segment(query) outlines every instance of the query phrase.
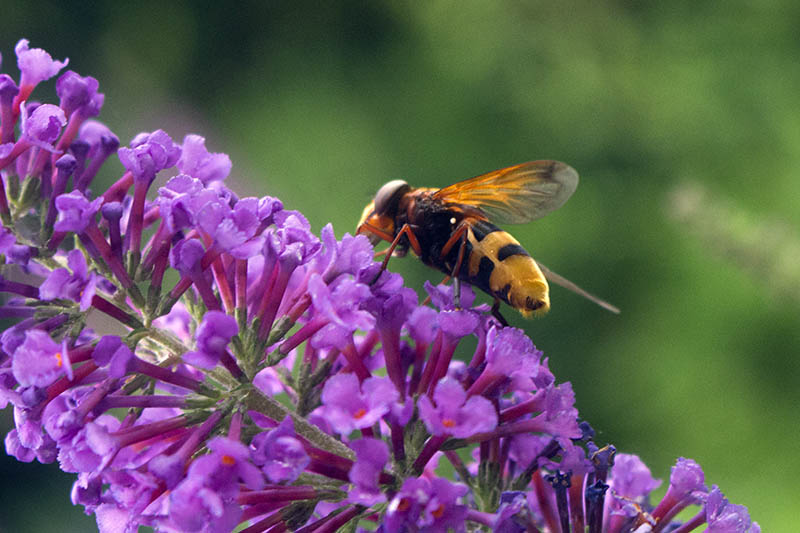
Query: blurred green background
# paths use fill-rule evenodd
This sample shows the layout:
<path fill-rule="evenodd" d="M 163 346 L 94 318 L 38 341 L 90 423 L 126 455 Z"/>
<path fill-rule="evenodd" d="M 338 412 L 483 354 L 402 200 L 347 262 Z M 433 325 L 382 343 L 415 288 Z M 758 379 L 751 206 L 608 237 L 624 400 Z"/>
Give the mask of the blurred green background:
<path fill-rule="evenodd" d="M 765 531 L 796 531 L 796 504 L 800 501 L 799 406 L 800 216 L 800 60 L 800 3 L 779 0 L 760 2 L 348 2 L 130 2 L 7 2 L 0 19 L 4 71 L 16 75 L 13 45 L 24 36 L 57 58 L 70 57 L 70 69 L 98 78 L 107 101 L 101 117 L 126 144 L 136 132 L 164 128 L 178 141 L 189 131 L 206 135 L 210 150 L 230 153 L 235 165 L 229 184 L 244 195 L 272 194 L 307 215 L 316 230 L 331 220 L 338 235 L 352 231 L 364 205 L 384 181 L 401 177 L 416 185 L 442 186 L 489 170 L 532 159 L 551 158 L 567 161 L 581 173 L 581 186 L 565 207 L 541 221 L 510 229 L 534 256 L 554 270 L 618 305 L 623 313 L 617 317 L 558 287 L 552 288 L 552 311 L 546 318 L 528 322 L 506 311 L 514 326 L 524 327 L 548 357 L 557 379 L 574 383 L 579 411 L 599 432 L 597 440 L 642 456 L 657 477 L 667 478 L 677 456 L 694 457 L 733 502 L 745 504 Z M 68 503 L 71 477 L 50 466 L 20 464 L 2 454 L 0 461 L 0 532 L 86 531 L 94 522 Z M 441 277 L 411 258 L 390 263 L 415 288 Z M 8 409 L 0 419 L 3 435 L 12 418 Z M 33 97 L 49 98 L 53 82 Z"/>

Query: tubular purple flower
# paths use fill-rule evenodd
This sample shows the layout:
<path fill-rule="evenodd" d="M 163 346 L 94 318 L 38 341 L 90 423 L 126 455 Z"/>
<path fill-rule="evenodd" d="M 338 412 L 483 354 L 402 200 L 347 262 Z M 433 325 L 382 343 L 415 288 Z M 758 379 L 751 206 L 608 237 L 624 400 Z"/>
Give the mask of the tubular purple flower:
<path fill-rule="evenodd" d="M 13 143 L 14 131 L 13 127 L 15 118 L 14 114 L 13 103 L 15 98 L 19 93 L 19 88 L 10 76 L 6 74 L 0 74 L 0 144 Z"/>
<path fill-rule="evenodd" d="M 194 177 L 206 185 L 216 181 L 222 181 L 229 175 L 232 165 L 231 161 L 227 154 L 219 153 L 209 153 L 205 146 L 205 138 L 198 135 L 186 135 L 184 139 L 180 158 L 177 162 L 177 166 L 181 173 Z"/>
<path fill-rule="evenodd" d="M 184 356 L 184 360 L 193 365 L 209 369 L 215 367 L 225 353 L 232 337 L 238 333 L 238 327 L 234 318 L 220 311 L 209 311 L 204 317 L 203 321 L 197 331 L 197 351 L 187 352 Z"/>
<path fill-rule="evenodd" d="M 699 464 L 692 460 L 680 457 L 672 468 L 670 478 L 670 484 L 665 495 L 652 514 L 654 518 L 660 521 L 655 530 L 661 530 L 660 525 L 666 523 L 679 512 L 688 506 L 699 501 L 699 495 L 708 491 L 704 483 L 704 474 Z"/>
<path fill-rule="evenodd" d="M 371 438 L 363 438 L 353 442 L 350 446 L 354 449 L 357 458 L 349 473 L 349 478 L 353 486 L 348 495 L 348 502 L 369 506 L 386 501 L 386 496 L 381 490 L 379 483 L 380 474 L 389 459 L 389 451 L 387 445 L 382 440 Z"/>
<path fill-rule="evenodd" d="M 73 71 L 69 71 L 60 77 L 56 85 L 56 89 L 61 101 L 61 106 L 68 118 L 68 124 L 56 148 L 63 150 L 69 146 L 78 134 L 82 124 L 87 118 L 97 116 L 104 102 L 104 95 L 97 91 L 99 85 L 96 79 L 89 77 L 82 77 Z"/>
<path fill-rule="evenodd" d="M 86 311 L 90 306 L 95 293 L 98 277 L 94 272 L 90 273 L 83 253 L 78 250 L 72 250 L 68 255 L 68 264 L 72 274 L 66 269 L 62 268 L 54 270 L 42 284 L 39 290 L 39 297 L 46 301 L 60 298 L 72 300 L 80 304 L 81 311 Z"/>
<path fill-rule="evenodd" d="M 651 491 L 661 486 L 661 481 L 653 478 L 649 469 L 638 456 L 627 454 L 616 454 L 609 482 L 610 490 L 610 496 L 607 500 L 605 521 L 609 526 L 610 531 L 619 530 L 630 519 L 639 515 L 641 506 L 647 502 Z"/>
<path fill-rule="evenodd" d="M 398 394 L 389 381 L 384 378 L 374 377 L 368 378 L 360 385 L 358 378 L 353 374 L 338 374 L 329 379 L 324 386 L 321 397 L 325 414 L 336 432 L 346 435 L 355 429 L 368 428 L 389 412 L 392 404 L 398 400 Z"/>
<path fill-rule="evenodd" d="M 45 221 L 45 226 L 48 228 L 52 227 L 55 221 L 57 213 L 55 203 L 55 199 L 64 192 L 67 184 L 67 180 L 71 177 L 77 167 L 77 160 L 71 154 L 65 154 L 56 160 L 55 164 L 56 168 L 56 174 L 53 180 L 53 187 L 50 200 L 50 204 Z"/>
<path fill-rule="evenodd" d="M 480 377 L 471 385 L 470 392 L 474 394 L 479 394 L 505 379 L 510 379 L 514 376 L 529 378 L 533 378 L 537 376 L 542 352 L 537 350 L 530 339 L 521 330 L 514 328 L 505 328 L 499 329 L 492 327 L 486 335 L 486 366 Z"/>
<path fill-rule="evenodd" d="M 14 352 L 12 359 L 12 370 L 14 377 L 20 385 L 43 387 L 51 384 L 65 372 L 63 355 L 61 346 L 53 341 L 49 335 L 43 331 L 36 329 L 26 331 L 24 341 Z"/>
<path fill-rule="evenodd" d="M 620 454 L 615 455 L 614 466 L 610 480 L 610 489 L 617 495 L 627 499 L 641 502 L 654 490 L 661 485 L 661 481 L 653 478 L 649 469 L 641 460 L 638 456 L 629 454 Z"/>
<path fill-rule="evenodd" d="M 38 48 L 29 49 L 29 40 L 21 39 L 15 46 L 18 67 L 21 73 L 20 84 L 20 91 L 14 102 L 14 114 L 19 114 L 20 104 L 26 100 L 37 84 L 54 76 L 64 67 L 68 64 L 69 60 L 65 58 L 63 62 L 55 61 L 45 50 Z"/>
<path fill-rule="evenodd" d="M 96 79 L 90 76 L 82 77 L 77 73 L 70 70 L 61 75 L 56 84 L 56 91 L 60 99 L 60 106 L 66 115 L 70 116 L 76 111 L 80 110 L 82 118 L 86 118 L 98 115 L 102 105 L 103 99 L 103 95 L 98 93 L 99 83 Z"/>
<path fill-rule="evenodd" d="M 142 133 L 134 137 L 130 144 L 130 148 L 119 149 L 120 160 L 125 167 L 134 174 L 134 179 L 145 181 L 152 180 L 156 172 L 175 166 L 181 154 L 181 148 L 173 142 L 167 133 L 160 129 L 150 133 Z"/>
<path fill-rule="evenodd" d="M 711 533 L 760 533 L 760 528 L 758 524 L 751 521 L 748 511 L 744 506 L 731 504 L 715 484 L 706 497 L 704 508 L 706 521 L 708 525 L 707 531 Z"/>
<path fill-rule="evenodd" d="M 94 221 L 94 217 L 102 204 L 102 199 L 98 198 L 90 202 L 79 190 L 57 196 L 55 200 L 55 204 L 58 211 L 58 218 L 53 229 L 57 231 L 83 233 Z"/>
<path fill-rule="evenodd" d="M 175 232 L 184 229 L 194 227 L 197 223 L 197 215 L 200 209 L 206 202 L 216 200 L 216 195 L 208 194 L 200 181 L 185 174 L 179 174 L 169 180 L 165 186 L 159 189 L 157 202 L 162 218 L 170 232 Z"/>
<path fill-rule="evenodd" d="M 17 64 L 21 74 L 21 85 L 35 85 L 42 81 L 47 80 L 54 76 L 64 67 L 68 64 L 68 58 L 61 62 L 53 60 L 51 56 L 45 50 L 38 48 L 30 49 L 28 39 L 22 39 L 15 45 L 15 51 L 17 58 Z"/>
<path fill-rule="evenodd" d="M 308 465 L 310 461 L 310 457 L 306 452 L 301 442 L 296 436 L 292 420 L 288 416 L 274 429 L 257 434 L 250 443 L 251 455 L 252 462 L 260 467 L 271 483 L 294 482 Z"/>
<path fill-rule="evenodd" d="M 489 400 L 481 396 L 472 396 L 468 398 L 466 393 L 460 384 L 450 378 L 446 378 L 439 382 L 433 395 L 434 405 L 428 396 L 422 396 L 418 402 L 421 417 L 431 435 L 451 435 L 457 438 L 465 438 L 478 433 L 489 432 L 497 428 L 497 415 L 494 407 Z"/>
<path fill-rule="evenodd" d="M 194 239 L 180 241 L 170 252 L 170 264 L 177 270 L 192 281 L 203 299 L 205 305 L 211 310 L 220 310 L 219 303 L 208 280 L 204 276 L 201 259 L 205 256 L 205 251 L 201 243 Z"/>
<path fill-rule="evenodd" d="M 232 209 L 221 203 L 208 203 L 201 212 L 201 220 L 200 225 L 213 239 L 219 249 L 228 252 L 237 259 L 246 259 L 257 254 L 263 246 L 264 241 L 263 237 L 255 235 L 261 223 L 258 217 L 258 198 L 246 198 L 238 201 Z"/>
<path fill-rule="evenodd" d="M 328 327 L 315 337 L 316 346 L 335 346 L 342 349 L 356 329 L 370 329 L 375 321 L 371 314 L 359 309 L 362 302 L 366 301 L 371 294 L 369 287 L 348 278 L 343 278 L 332 286 L 327 285 L 319 274 L 313 274 L 309 280 L 308 286 L 315 311 L 328 322 Z"/>
<path fill-rule="evenodd" d="M 90 162 L 77 178 L 75 188 L 84 193 L 108 157 L 116 152 L 120 144 L 119 139 L 104 125 L 99 122 L 92 120 L 87 120 L 82 123 L 78 133 L 78 138 L 89 144 L 89 151 L 87 156 L 90 160 Z"/>
<path fill-rule="evenodd" d="M 24 139 L 32 145 L 37 146 L 43 149 L 51 152 L 56 150 L 54 144 L 61 134 L 63 127 L 67 124 L 67 120 L 63 110 L 57 106 L 50 104 L 43 104 L 36 107 L 30 114 L 23 113 L 22 128 Z"/>

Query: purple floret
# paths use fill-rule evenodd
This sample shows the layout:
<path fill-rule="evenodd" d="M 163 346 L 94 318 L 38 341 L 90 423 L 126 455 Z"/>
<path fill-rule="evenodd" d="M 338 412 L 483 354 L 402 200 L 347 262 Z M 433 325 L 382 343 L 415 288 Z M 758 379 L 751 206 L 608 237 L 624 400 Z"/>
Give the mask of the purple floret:
<path fill-rule="evenodd" d="M 234 318 L 220 311 L 209 311 L 205 315 L 201 324 L 197 330 L 196 336 L 197 344 L 197 350 L 184 354 L 184 359 L 187 363 L 204 368 L 213 368 L 219 361 L 231 340 L 238 332 L 238 326 Z"/>
<path fill-rule="evenodd" d="M 303 446 L 296 436 L 293 423 L 291 417 L 287 416 L 282 423 L 272 430 L 257 434 L 251 442 L 251 457 L 254 463 L 259 466 L 270 481 L 274 483 L 291 482 L 295 481 L 309 463 L 310 459 Z"/>
<path fill-rule="evenodd" d="M 184 137 L 181 156 L 176 165 L 180 172 L 196 178 L 206 185 L 216 181 L 222 181 L 229 175 L 232 165 L 229 155 L 222 153 L 209 153 L 205 146 L 205 138 L 198 135 L 191 134 Z"/>
<path fill-rule="evenodd" d="M 709 533 L 760 533 L 760 527 L 757 523 L 752 522 L 746 506 L 731 504 L 715 484 L 707 495 L 704 509 L 708 526 L 706 530 Z"/>
<path fill-rule="evenodd" d="M 125 168 L 133 174 L 134 179 L 149 185 L 159 171 L 174 166 L 181 154 L 181 150 L 163 130 L 157 130 L 152 133 L 142 133 L 136 136 L 130 143 L 130 148 L 124 147 L 118 150 L 119 159 Z"/>
<path fill-rule="evenodd" d="M 99 278 L 94 272 L 90 273 L 83 253 L 76 249 L 70 251 L 67 259 L 70 270 L 63 268 L 55 269 L 42 284 L 39 289 L 39 295 L 42 300 L 52 300 L 58 298 L 71 300 L 80 303 L 80 309 L 85 312 L 90 306 Z"/>
<path fill-rule="evenodd" d="M 46 150 L 52 151 L 56 150 L 53 145 L 60 135 L 63 128 L 67 124 L 67 119 L 64 112 L 60 107 L 50 104 L 43 104 L 38 106 L 29 114 L 23 112 L 22 131 L 24 136 L 29 142 Z"/>
<path fill-rule="evenodd" d="M 383 416 L 390 411 L 392 404 L 398 400 L 398 392 L 388 379 L 375 377 L 369 378 L 359 385 L 358 379 L 353 373 L 334 375 L 326 382 L 322 392 L 322 400 L 325 414 L 336 432 L 346 434 L 355 429 L 370 427 Z"/>
<path fill-rule="evenodd" d="M 51 384 L 59 377 L 65 373 L 64 362 L 62 347 L 51 339 L 50 335 L 43 331 L 36 329 L 30 329 L 25 334 L 25 340 L 15 349 L 12 360 L 12 369 L 15 379 L 23 386 L 31 386 L 43 387 Z"/>
<path fill-rule="evenodd" d="M 462 386 L 452 378 L 445 378 L 438 383 L 433 396 L 435 406 L 428 396 L 422 396 L 418 402 L 420 416 L 431 434 L 436 435 L 451 435 L 457 438 L 465 438 L 475 434 L 491 431 L 497 426 L 498 421 L 497 414 L 494 407 L 489 400 L 481 396 L 468 397 Z"/>
<path fill-rule="evenodd" d="M 17 56 L 17 63 L 21 73 L 21 78 L 20 85 L 35 85 L 56 75 L 61 69 L 67 65 L 69 60 L 59 61 L 55 61 L 45 50 L 38 48 L 29 49 L 29 41 L 26 39 L 21 39 L 15 47 L 15 52 Z"/>
<path fill-rule="evenodd" d="M 98 115 L 104 100 L 104 95 L 98 92 L 99 82 L 94 78 L 90 76 L 84 77 L 75 72 L 70 70 L 60 76 L 56 84 L 56 91 L 60 99 L 60 106 L 68 117 L 75 111 L 80 111 L 81 117 L 86 118 Z"/>
<path fill-rule="evenodd" d="M 90 202 L 80 191 L 72 191 L 72 192 L 60 195 L 56 199 L 55 204 L 58 211 L 58 218 L 53 228 L 57 231 L 81 233 L 90 225 L 94 223 L 94 217 L 101 206 L 103 201 L 100 197 Z"/>
<path fill-rule="evenodd" d="M 369 438 L 362 438 L 351 443 L 350 447 L 356 452 L 356 461 L 349 473 L 349 478 L 353 486 L 349 492 L 348 501 L 367 506 L 386 501 L 386 496 L 381 490 L 378 482 L 380 473 L 389 459 L 389 450 L 385 443 L 379 439 Z"/>

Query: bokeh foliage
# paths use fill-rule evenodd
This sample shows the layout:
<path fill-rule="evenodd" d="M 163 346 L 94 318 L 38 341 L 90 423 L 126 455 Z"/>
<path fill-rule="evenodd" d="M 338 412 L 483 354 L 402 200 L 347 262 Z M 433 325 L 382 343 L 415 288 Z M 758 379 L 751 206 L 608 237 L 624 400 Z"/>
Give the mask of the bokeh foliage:
<path fill-rule="evenodd" d="M 352 230 L 364 204 L 381 184 L 396 177 L 424 186 L 437 186 L 528 159 L 555 158 L 571 163 L 582 175 L 581 187 L 566 206 L 542 221 L 510 229 L 538 260 L 622 308 L 616 317 L 557 287 L 552 290 L 553 311 L 544 319 L 528 322 L 507 312 L 514 325 L 524 327 L 547 356 L 557 377 L 574 383 L 580 411 L 599 432 L 598 440 L 641 455 L 656 475 L 665 478 L 677 455 L 695 458 L 732 501 L 745 504 L 766 531 L 792 531 L 798 490 L 800 377 L 797 288 L 774 272 L 798 279 L 800 132 L 797 93 L 800 82 L 800 4 L 786 0 L 759 2 L 320 2 L 57 2 L 12 0 L 0 16 L 5 72 L 14 72 L 13 44 L 22 36 L 59 58 L 70 56 L 70 68 L 99 78 L 107 103 L 101 118 L 126 142 L 137 132 L 162 127 L 178 140 L 192 130 L 207 136 L 209 149 L 230 153 L 235 165 L 230 184 L 242 194 L 273 194 L 307 215 L 316 229 L 331 220 L 339 235 Z M 0 532 L 82 530 L 92 523 L 68 503 L 69 477 L 52 468 L 21 465 L 3 456 L 0 463 Z M 440 276 L 409 258 L 391 263 L 415 288 Z M 703 192 L 688 214 L 674 199 L 699 183 Z M 780 228 L 781 238 L 771 240 L 769 228 Z"/>

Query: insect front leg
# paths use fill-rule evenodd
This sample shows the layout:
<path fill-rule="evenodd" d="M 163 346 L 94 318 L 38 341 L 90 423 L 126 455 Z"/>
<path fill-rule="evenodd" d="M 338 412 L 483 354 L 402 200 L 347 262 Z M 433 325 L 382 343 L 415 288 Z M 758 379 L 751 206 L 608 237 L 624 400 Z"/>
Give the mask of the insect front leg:
<path fill-rule="evenodd" d="M 410 247 L 418 256 L 422 255 L 421 247 L 417 238 L 411 226 L 406 222 L 394 238 L 386 251 L 386 255 L 377 274 L 370 284 L 374 284 L 380 276 L 386 269 L 389 261 L 395 249 L 398 245 L 404 235 L 407 237 Z M 366 228 L 371 230 L 370 227 Z"/>

